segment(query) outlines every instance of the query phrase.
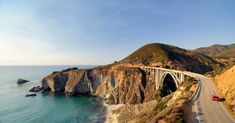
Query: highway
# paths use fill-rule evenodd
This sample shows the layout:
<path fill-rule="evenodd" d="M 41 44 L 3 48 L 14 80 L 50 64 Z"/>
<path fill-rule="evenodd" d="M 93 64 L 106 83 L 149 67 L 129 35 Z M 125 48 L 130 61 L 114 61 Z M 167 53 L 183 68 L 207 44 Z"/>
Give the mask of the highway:
<path fill-rule="evenodd" d="M 229 113 L 225 108 L 222 103 L 223 102 L 212 101 L 211 96 L 213 95 L 217 95 L 215 89 L 213 85 L 213 81 L 209 78 L 205 76 L 199 74 L 188 72 L 185 73 L 190 74 L 193 76 L 194 76 L 199 79 L 199 86 L 196 94 L 192 101 L 187 105 L 185 106 L 185 110 L 184 112 L 185 116 L 185 121 L 188 123 L 235 123 L 235 121 Z"/>

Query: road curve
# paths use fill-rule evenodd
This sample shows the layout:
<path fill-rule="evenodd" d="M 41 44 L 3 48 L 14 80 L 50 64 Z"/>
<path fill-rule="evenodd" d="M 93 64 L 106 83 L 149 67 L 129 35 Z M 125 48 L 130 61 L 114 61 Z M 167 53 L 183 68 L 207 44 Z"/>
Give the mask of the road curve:
<path fill-rule="evenodd" d="M 235 123 L 235 121 L 229 113 L 224 107 L 221 102 L 212 101 L 211 96 L 215 94 L 216 95 L 217 95 L 215 89 L 213 85 L 213 81 L 209 78 L 205 76 L 199 74 L 188 72 L 184 72 L 193 76 L 194 76 L 199 79 L 199 87 L 197 92 L 194 98 L 189 104 L 185 106 L 185 112 L 184 110 L 185 117 L 185 121 L 188 123 Z"/>

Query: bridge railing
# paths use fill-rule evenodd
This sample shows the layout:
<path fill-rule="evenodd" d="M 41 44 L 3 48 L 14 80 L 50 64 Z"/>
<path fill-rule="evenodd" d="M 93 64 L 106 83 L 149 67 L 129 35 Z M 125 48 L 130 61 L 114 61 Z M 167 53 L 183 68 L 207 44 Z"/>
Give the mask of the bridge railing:
<path fill-rule="evenodd" d="M 174 72 L 180 72 L 178 73 L 182 72 L 183 72 L 183 71 L 171 69 L 162 68 L 158 67 L 139 67 L 142 69 L 155 69 L 167 71 Z"/>
<path fill-rule="evenodd" d="M 193 75 L 190 73 L 186 71 L 177 70 L 164 68 L 156 67 L 139 67 L 142 69 L 154 69 L 166 71 L 170 72 L 181 73 L 187 76 L 193 77 L 194 78 L 198 78 L 194 75 Z"/>

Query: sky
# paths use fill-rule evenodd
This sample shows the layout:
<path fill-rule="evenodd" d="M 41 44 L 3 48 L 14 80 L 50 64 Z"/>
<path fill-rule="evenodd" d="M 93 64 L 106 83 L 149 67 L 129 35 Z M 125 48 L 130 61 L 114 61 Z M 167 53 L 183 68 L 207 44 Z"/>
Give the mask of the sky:
<path fill-rule="evenodd" d="M 196 49 L 194 48 L 209 46 L 213 44 L 230 44 L 235 43 L 235 0 L 0 0 L 0 65 L 99 65 L 111 63 L 120 60 L 142 46 L 148 43 L 158 42 L 162 43 L 169 44 L 188 49 Z"/>

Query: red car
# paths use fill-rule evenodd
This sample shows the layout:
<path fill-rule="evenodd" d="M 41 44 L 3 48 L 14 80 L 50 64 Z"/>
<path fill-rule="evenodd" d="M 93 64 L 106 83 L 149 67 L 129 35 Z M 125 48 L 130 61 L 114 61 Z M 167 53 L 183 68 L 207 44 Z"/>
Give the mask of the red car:
<path fill-rule="evenodd" d="M 219 98 L 221 97 L 215 96 L 213 94 L 212 99 L 214 101 L 225 101 L 225 99 L 223 98 Z"/>

